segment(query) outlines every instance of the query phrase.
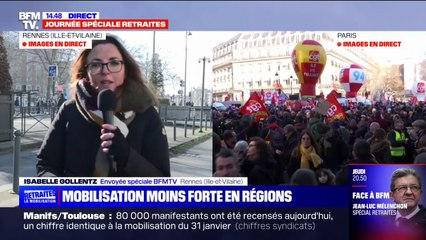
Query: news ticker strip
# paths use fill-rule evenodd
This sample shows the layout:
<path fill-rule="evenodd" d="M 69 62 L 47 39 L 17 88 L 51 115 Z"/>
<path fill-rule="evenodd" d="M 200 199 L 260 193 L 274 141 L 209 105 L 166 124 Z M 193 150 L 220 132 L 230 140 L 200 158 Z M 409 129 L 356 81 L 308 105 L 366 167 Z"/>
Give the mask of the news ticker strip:
<path fill-rule="evenodd" d="M 178 236 L 184 236 L 183 239 L 223 239 L 224 233 L 228 239 L 273 239 L 282 239 L 285 234 L 285 239 L 305 239 L 308 231 L 308 239 L 331 239 L 322 237 L 333 232 L 334 239 L 347 239 L 349 226 L 345 209 L 333 208 L 322 209 L 258 208 L 230 208 L 226 209 L 222 208 L 198 209 L 200 208 L 151 209 L 130 208 L 124 209 L 78 209 L 27 209 L 15 214 L 19 220 L 15 222 L 8 216 L 0 215 L 0 219 L 8 219 L 7 223 L 12 223 L 24 230 L 22 234 L 29 233 L 34 234 L 34 230 L 44 234 L 43 230 L 61 230 L 55 232 L 55 237 L 72 236 L 71 240 L 79 237 L 86 238 L 89 234 L 92 238 L 101 239 L 121 239 L 124 233 L 128 239 L 140 239 L 141 234 L 147 239 L 174 239 Z M 340 228 L 335 228 L 337 222 Z M 27 238 L 33 239 L 32 235 Z"/>
<path fill-rule="evenodd" d="M 33 178 L 31 177 L 19 177 L 19 186 L 73 186 L 77 185 L 86 186 L 247 186 L 247 178 L 245 177 L 226 178 L 220 177 L 170 177 L 166 178 L 150 177 L 141 178 L 131 177 L 122 178 L 118 177 L 100 178 L 93 177 L 85 178 L 75 177 L 77 178 L 48 177 Z"/>

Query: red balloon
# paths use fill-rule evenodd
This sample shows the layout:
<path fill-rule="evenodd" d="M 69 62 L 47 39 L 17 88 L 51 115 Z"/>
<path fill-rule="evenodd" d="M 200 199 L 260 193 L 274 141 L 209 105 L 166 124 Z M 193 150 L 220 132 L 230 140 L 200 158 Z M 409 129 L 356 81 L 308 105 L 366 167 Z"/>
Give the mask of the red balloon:
<path fill-rule="evenodd" d="M 340 82 L 342 86 L 346 92 L 346 97 L 353 98 L 351 97 L 356 97 L 359 90 L 362 86 L 366 79 L 366 75 L 365 72 L 359 65 L 355 64 L 351 64 L 349 67 L 343 68 L 340 72 Z"/>
<path fill-rule="evenodd" d="M 316 84 L 324 69 L 326 62 L 326 53 L 323 47 L 319 42 L 312 40 L 305 40 L 305 41 L 298 43 L 295 47 L 292 53 L 292 62 L 294 70 L 301 84 L 300 93 L 303 99 L 312 98 L 316 96 L 315 90 Z"/>

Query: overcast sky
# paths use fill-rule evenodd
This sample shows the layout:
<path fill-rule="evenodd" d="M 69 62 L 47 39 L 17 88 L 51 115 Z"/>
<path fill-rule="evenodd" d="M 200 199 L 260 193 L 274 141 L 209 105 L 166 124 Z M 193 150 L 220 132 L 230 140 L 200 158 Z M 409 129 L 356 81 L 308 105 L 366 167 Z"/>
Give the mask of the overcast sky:
<path fill-rule="evenodd" d="M 378 61 L 384 63 L 402 63 L 406 61 L 420 60 L 424 58 L 426 50 L 426 32 L 356 32 L 356 39 L 347 38 L 343 39 L 334 39 L 341 41 L 401 41 L 401 47 L 379 47 L 375 48 L 369 47 L 363 49 Z M 202 81 L 202 63 L 197 62 L 200 58 L 204 57 L 212 58 L 212 51 L 213 47 L 231 38 L 241 32 L 221 31 L 194 31 L 187 39 L 188 50 L 187 73 L 187 92 L 194 87 L 201 87 Z M 160 54 L 160 57 L 166 61 L 171 72 L 176 74 L 184 80 L 185 40 L 185 31 L 157 31 L 155 35 L 155 52 Z M 130 45 L 135 46 L 141 46 L 143 50 L 151 56 L 153 48 L 153 32 L 142 32 L 114 32 Z M 212 84 L 212 62 L 206 63 L 205 88 L 211 88 Z M 175 95 L 179 89 L 178 85 L 172 86 L 170 85 L 166 87 L 166 94 Z M 330 32 L 333 36 L 337 36 L 337 32 Z"/>

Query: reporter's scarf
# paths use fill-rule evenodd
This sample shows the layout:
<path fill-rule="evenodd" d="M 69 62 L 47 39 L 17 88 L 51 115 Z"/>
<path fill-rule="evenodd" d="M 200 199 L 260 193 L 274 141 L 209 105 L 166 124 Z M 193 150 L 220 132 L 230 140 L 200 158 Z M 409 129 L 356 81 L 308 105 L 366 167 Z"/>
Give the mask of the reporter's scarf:
<path fill-rule="evenodd" d="M 102 112 L 97 107 L 97 92 L 93 91 L 88 82 L 80 79 L 76 86 L 76 102 L 77 108 L 82 116 L 88 121 L 100 126 L 103 124 L 103 119 Z M 103 152 L 100 145 L 96 156 L 95 165 L 93 176 L 98 177 L 107 177 L 111 175 L 112 166 L 113 162 L 108 159 L 108 155 Z M 118 117 L 114 116 L 114 123 L 120 130 L 125 137 L 127 136 L 129 131 L 127 125 L 134 119 L 135 113 L 134 111 L 129 111 L 122 114 L 123 118 L 119 119 Z M 99 131 L 99 136 L 101 133 Z"/>
<path fill-rule="evenodd" d="M 150 98 L 146 88 L 143 83 L 133 80 L 125 79 L 125 83 L 122 88 L 117 89 L 114 94 L 116 95 L 117 101 L 116 109 L 115 110 L 114 123 L 120 130 L 125 137 L 127 136 L 129 131 L 127 127 L 132 121 L 134 118 L 136 113 L 142 113 L 152 106 L 154 105 L 154 100 Z M 85 119 L 100 126 L 103 124 L 102 113 L 97 107 L 97 92 L 93 90 L 88 81 L 82 78 L 76 85 L 76 97 L 77 107 L 79 111 Z M 107 155 L 103 152 L 101 147 L 99 147 L 98 153 L 96 158 L 94 176 L 99 177 L 105 177 L 111 175 L 110 169 L 111 167 L 110 161 L 108 160 Z"/>
<path fill-rule="evenodd" d="M 103 120 L 102 113 L 97 107 L 97 92 L 94 92 L 90 86 L 89 87 L 85 86 L 88 85 L 87 81 L 80 80 L 77 85 L 76 97 L 77 107 L 79 111 L 85 119 L 100 126 L 103 124 Z M 114 124 L 118 127 L 125 137 L 127 136 L 128 130 L 127 126 L 133 119 L 135 115 L 135 111 L 129 111 L 122 114 L 124 117 L 120 119 L 114 115 Z M 116 115 L 118 113 L 117 108 L 115 111 Z"/>

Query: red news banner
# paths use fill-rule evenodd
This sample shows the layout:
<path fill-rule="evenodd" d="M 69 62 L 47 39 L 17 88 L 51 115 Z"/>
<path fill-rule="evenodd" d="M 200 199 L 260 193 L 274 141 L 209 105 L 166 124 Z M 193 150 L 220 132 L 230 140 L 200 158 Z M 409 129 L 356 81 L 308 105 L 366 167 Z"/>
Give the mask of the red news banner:
<path fill-rule="evenodd" d="M 103 30 L 107 29 L 111 30 L 140 30 L 144 29 L 148 30 L 159 29 L 168 29 L 168 19 L 157 19 L 153 20 L 149 19 L 118 19 L 86 20 L 46 20 L 42 19 L 42 25 L 43 29 L 50 30 L 78 30 L 82 29 L 89 30 Z"/>
<path fill-rule="evenodd" d="M 19 12 L 18 16 L 18 20 L 22 22 L 25 31 L 20 33 L 20 48 L 30 49 L 41 48 L 91 48 L 91 41 L 95 39 L 104 39 L 106 34 L 93 32 L 68 32 L 68 34 L 62 34 L 65 32 L 54 32 L 48 30 L 87 30 L 91 31 L 102 30 L 164 30 L 169 28 L 168 19 L 100 19 L 100 12 Z M 38 31 L 40 27 L 46 31 Z"/>
<path fill-rule="evenodd" d="M 42 28 L 48 30 L 75 30 L 94 29 L 105 30 L 103 29 L 126 30 L 135 29 L 139 30 L 144 29 L 148 30 L 159 29 L 168 29 L 168 19 L 100 19 L 100 15 L 99 12 L 25 12 L 19 12 L 18 18 L 24 25 L 24 30 L 38 30 L 39 28 L 37 25 L 41 19 Z"/>

